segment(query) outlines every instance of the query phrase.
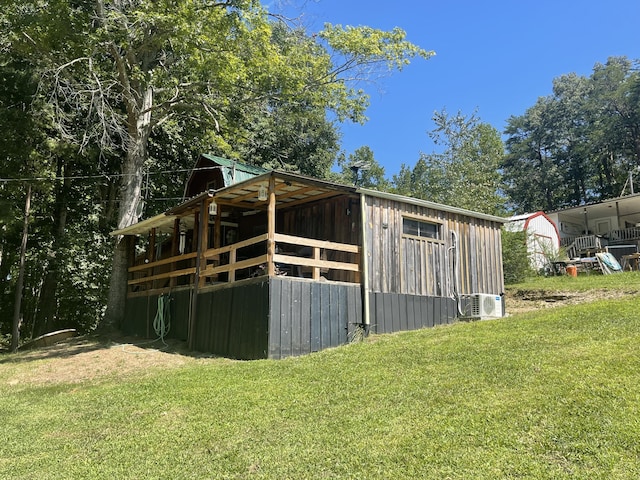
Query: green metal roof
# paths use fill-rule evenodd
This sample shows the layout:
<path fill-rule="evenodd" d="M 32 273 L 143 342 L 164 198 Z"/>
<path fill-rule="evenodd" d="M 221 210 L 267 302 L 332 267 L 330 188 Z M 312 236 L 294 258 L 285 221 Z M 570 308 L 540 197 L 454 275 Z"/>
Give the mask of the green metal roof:
<path fill-rule="evenodd" d="M 202 157 L 215 163 L 221 167 L 225 187 L 236 184 L 254 177 L 268 172 L 269 170 L 256 166 L 208 154 L 202 154 Z"/>

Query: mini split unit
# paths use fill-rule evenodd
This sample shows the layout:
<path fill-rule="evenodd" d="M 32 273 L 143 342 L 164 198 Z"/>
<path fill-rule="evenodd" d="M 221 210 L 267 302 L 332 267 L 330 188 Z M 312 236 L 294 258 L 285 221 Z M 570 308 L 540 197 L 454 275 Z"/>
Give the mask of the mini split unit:
<path fill-rule="evenodd" d="M 466 306 L 465 313 L 469 312 L 469 314 L 464 316 L 468 318 L 486 319 L 493 318 L 498 318 L 503 316 L 503 309 L 502 298 L 500 295 L 476 293 L 466 296 Z"/>

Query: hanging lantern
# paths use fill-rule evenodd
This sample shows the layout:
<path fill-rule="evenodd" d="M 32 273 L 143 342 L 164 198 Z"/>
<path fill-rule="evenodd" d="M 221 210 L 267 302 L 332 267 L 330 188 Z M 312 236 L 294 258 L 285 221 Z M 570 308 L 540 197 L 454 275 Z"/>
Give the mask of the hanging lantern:
<path fill-rule="evenodd" d="M 215 200 L 211 200 L 213 201 L 209 204 L 209 215 L 215 216 L 216 214 L 217 216 L 217 204 Z"/>
<path fill-rule="evenodd" d="M 258 200 L 261 201 L 266 201 L 268 198 L 268 192 L 267 188 L 264 184 L 260 184 L 258 191 Z"/>

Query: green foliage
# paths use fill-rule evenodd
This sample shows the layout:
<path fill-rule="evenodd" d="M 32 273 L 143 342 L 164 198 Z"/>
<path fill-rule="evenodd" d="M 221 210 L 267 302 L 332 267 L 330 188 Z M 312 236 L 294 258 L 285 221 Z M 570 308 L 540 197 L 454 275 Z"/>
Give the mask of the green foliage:
<path fill-rule="evenodd" d="M 509 136 L 506 142 L 508 154 L 502 166 L 505 182 L 504 188 L 515 211 L 521 213 L 542 210 L 546 211 L 618 196 L 623 192 L 628 173 L 640 163 L 640 74 L 634 66 L 638 62 L 622 57 L 612 57 L 604 64 L 596 64 L 590 77 L 581 77 L 571 73 L 553 80 L 553 94 L 539 99 L 524 115 L 510 118 L 505 133 Z"/>
<path fill-rule="evenodd" d="M 512 232 L 503 228 L 501 232 L 502 248 L 502 258 L 505 284 L 511 284 L 523 282 L 526 279 L 534 274 L 531 265 L 527 244 L 527 235 L 525 231 Z"/>
<path fill-rule="evenodd" d="M 4 417 L 4 440 L 0 445 L 0 476 L 15 478 L 257 478 L 401 478 L 412 479 L 579 478 L 636 479 L 640 474 L 640 409 L 636 391 L 640 380 L 638 299 L 631 298 L 554 309 L 492 321 L 476 322 L 375 337 L 370 341 L 283 361 L 234 362 L 222 359 L 186 359 L 183 368 L 151 368 L 138 375 L 104 377 L 78 382 L 52 383 L 60 358 L 32 358 L 27 354 L 8 355 L 0 363 L 0 410 L 12 413 Z M 117 362 L 136 362 L 136 356 L 117 346 L 94 344 L 93 350 L 110 347 Z M 48 372 L 49 383 L 29 383 L 30 372 Z M 630 275 L 626 281 L 638 285 L 638 276 Z"/>
<path fill-rule="evenodd" d="M 346 158 L 343 153 L 338 159 L 337 165 L 341 170 L 335 179 L 337 182 L 349 185 L 355 185 L 366 188 L 382 191 L 388 191 L 390 188 L 390 182 L 386 179 L 384 169 L 375 159 L 373 151 L 367 146 L 361 146 Z"/>
<path fill-rule="evenodd" d="M 408 42 L 400 29 L 386 32 L 366 27 L 326 26 L 323 32 L 313 34 L 273 19 L 258 1 L 193 2 L 189 0 L 133 1 L 8 0 L 0 12 L 0 127 L 1 177 L 43 178 L 34 187 L 34 214 L 29 243 L 29 273 L 26 286 L 24 335 L 59 326 L 75 326 L 85 331 L 93 327 L 104 309 L 104 290 L 111 274 L 108 231 L 135 222 L 144 195 L 146 214 L 160 213 L 172 205 L 162 201 L 181 197 L 185 172 L 200 152 L 210 152 L 256 164 L 280 167 L 326 178 L 339 150 L 339 134 L 333 118 L 363 121 L 368 96 L 356 86 L 360 80 L 375 80 L 374 74 L 400 69 L 416 56 L 428 58 L 431 54 Z M 16 182 L 0 186 L 0 218 L 3 224 L 0 240 L 0 332 L 6 331 L 15 279 L 13 268 L 20 223 L 23 185 Z M 115 295 L 108 303 L 115 321 L 125 302 Z M 125 284 L 126 271 L 117 268 L 113 285 Z M 116 242 L 115 257 L 122 259 L 127 252 Z M 148 171 L 169 172 L 165 175 L 145 176 Z"/>
<path fill-rule="evenodd" d="M 444 149 L 443 153 L 422 154 L 413 169 L 403 164 L 398 175 L 394 176 L 393 182 L 398 193 L 449 205 L 490 214 L 501 214 L 504 210 L 503 206 L 504 200 L 499 192 L 501 179 L 499 169 L 504 154 L 503 145 L 498 132 L 491 126 L 481 122 L 474 114 L 468 117 L 459 112 L 452 117 L 444 110 L 435 114 L 433 119 L 437 127 L 429 134 L 437 145 L 442 145 Z"/>

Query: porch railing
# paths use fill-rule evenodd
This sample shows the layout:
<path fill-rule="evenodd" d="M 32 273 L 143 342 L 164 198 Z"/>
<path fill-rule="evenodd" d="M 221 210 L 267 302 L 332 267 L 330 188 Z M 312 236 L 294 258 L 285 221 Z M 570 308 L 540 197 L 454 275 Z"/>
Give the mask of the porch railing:
<path fill-rule="evenodd" d="M 264 234 L 223 247 L 207 249 L 202 253 L 198 272 L 198 254 L 194 252 L 134 266 L 129 268 L 129 297 L 163 292 L 177 285 L 194 285 L 197 273 L 200 287 L 206 283 L 231 282 L 251 276 L 267 275 L 269 258 L 267 251 L 268 234 Z M 330 276 L 334 279 L 353 283 L 360 283 L 360 247 L 356 245 L 325 241 L 283 234 L 275 234 L 275 252 L 271 261 L 275 264 L 274 272 L 281 275 L 304 276 L 318 281 L 324 276 Z M 250 256 L 246 254 L 247 250 L 251 252 Z"/>
<path fill-rule="evenodd" d="M 624 229 L 612 230 L 608 235 L 610 242 L 623 242 L 634 241 L 640 239 L 640 227 L 633 227 Z"/>

